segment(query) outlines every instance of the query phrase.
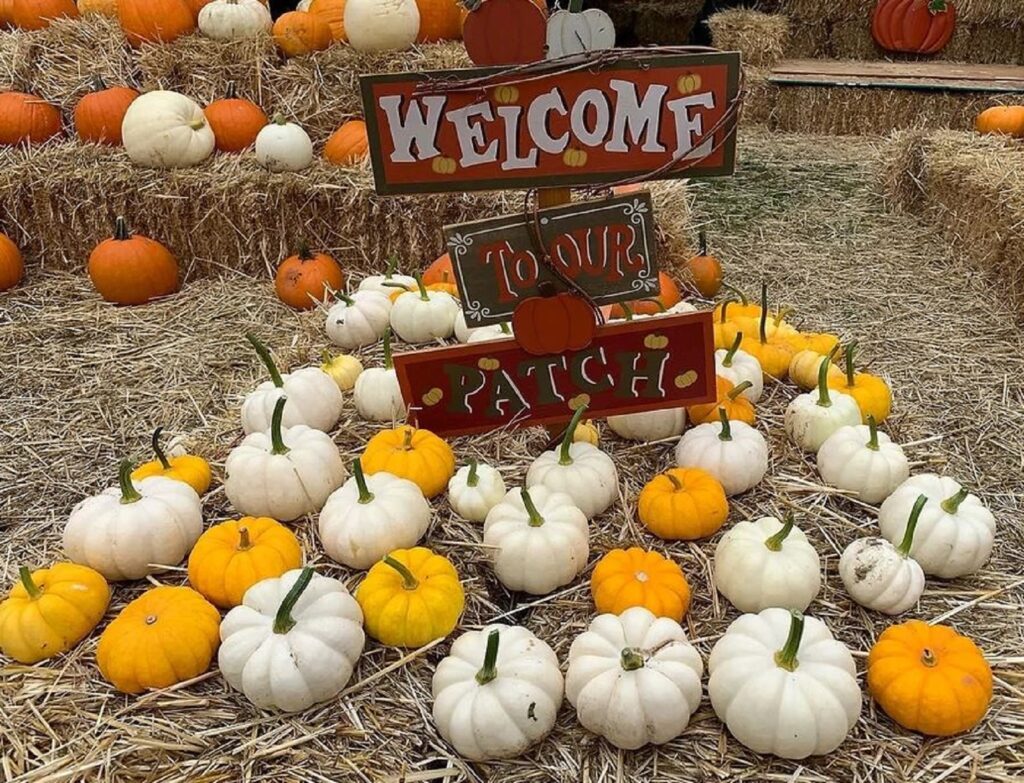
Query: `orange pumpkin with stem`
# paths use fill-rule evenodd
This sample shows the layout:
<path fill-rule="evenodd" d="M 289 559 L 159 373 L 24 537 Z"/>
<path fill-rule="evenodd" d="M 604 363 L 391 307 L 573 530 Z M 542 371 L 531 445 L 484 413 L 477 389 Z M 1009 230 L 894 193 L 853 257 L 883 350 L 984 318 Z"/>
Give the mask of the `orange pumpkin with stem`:
<path fill-rule="evenodd" d="M 448 282 L 454 283 L 455 275 L 453 265 L 449 253 L 445 252 L 429 265 L 423 274 L 422 278 L 425 285 L 429 285 Z"/>
<path fill-rule="evenodd" d="M 22 255 L 16 244 L 5 234 L 0 233 L 0 292 L 8 290 L 18 284 L 24 276 L 24 263 Z"/>
<path fill-rule="evenodd" d="M 680 623 L 684 617 L 690 604 L 690 589 L 681 569 L 676 563 L 655 552 L 634 547 L 627 550 L 617 549 L 609 551 L 597 564 L 591 577 L 591 589 L 597 612 L 618 614 L 634 606 L 643 606 L 659 617 L 668 617 Z"/>
<path fill-rule="evenodd" d="M 224 97 L 209 104 L 204 110 L 204 114 L 211 129 L 214 133 L 217 150 L 229 153 L 236 153 L 253 146 L 260 131 L 270 123 L 263 110 L 252 101 L 237 97 L 236 86 L 233 81 L 228 83 Z"/>
<path fill-rule="evenodd" d="M 368 136 L 365 122 L 361 118 L 344 122 L 331 136 L 325 145 L 323 153 L 326 160 L 336 165 L 345 166 L 353 166 L 365 160 L 368 155 Z"/>
<path fill-rule="evenodd" d="M 718 422 L 720 418 L 719 409 L 724 410 L 727 417 L 730 421 L 741 421 L 750 425 L 755 424 L 756 416 L 754 406 L 747 397 L 743 396 L 743 392 L 752 386 L 749 380 L 736 385 L 728 379 L 721 376 L 716 376 L 717 400 L 712 403 L 692 406 L 687 409 L 689 418 L 695 425 Z"/>
<path fill-rule="evenodd" d="M 717 295 L 722 286 L 723 273 L 721 264 L 718 259 L 708 253 L 707 238 L 704 230 L 699 230 L 699 254 L 690 258 L 686 262 L 693 283 L 699 293 L 706 299 L 710 299 Z"/>
<path fill-rule="evenodd" d="M 790 363 L 795 352 L 787 340 L 787 333 L 780 328 L 781 320 L 777 320 L 773 331 L 769 332 L 768 326 L 767 284 L 762 284 L 761 305 L 761 313 L 756 337 L 745 336 L 740 347 L 759 360 L 765 376 L 781 380 L 787 377 Z M 793 333 L 791 327 L 789 334 Z"/>
<path fill-rule="evenodd" d="M 428 430 L 403 425 L 392 429 L 379 432 L 370 439 L 360 460 L 364 474 L 369 475 L 380 472 L 386 472 L 409 480 L 418 485 L 426 498 L 431 499 L 444 491 L 455 472 L 455 458 L 451 447 L 442 439 Z"/>
<path fill-rule="evenodd" d="M 78 8 L 74 0 L 13 0 L 10 7 L 11 20 L 14 26 L 23 30 L 39 30 L 48 27 L 53 20 L 63 18 L 76 18 L 80 16 Z"/>
<path fill-rule="evenodd" d="M 41 143 L 61 134 L 61 115 L 59 109 L 35 95 L 18 92 L 2 92 L 0 96 L 0 145 L 36 144 Z"/>
<path fill-rule="evenodd" d="M 628 302 L 627 304 L 633 315 L 655 315 L 673 307 L 681 301 L 682 297 L 677 284 L 665 272 L 659 272 L 659 292 L 657 296 Z M 608 312 L 608 318 L 626 318 L 626 312 L 621 304 L 614 304 Z"/>
<path fill-rule="evenodd" d="M 137 48 L 144 43 L 170 42 L 195 30 L 198 13 L 184 0 L 118 0 L 118 16 L 121 27 L 130 45 Z"/>
<path fill-rule="evenodd" d="M 147 237 L 131 234 L 123 217 L 117 217 L 114 237 L 100 243 L 92 252 L 88 261 L 88 272 L 94 286 L 105 300 L 122 305 L 143 304 L 155 298 L 168 295 L 178 290 L 178 265 L 175 258 L 168 249 L 158 242 Z"/>
<path fill-rule="evenodd" d="M 345 282 L 345 276 L 337 262 L 329 255 L 321 253 L 313 254 L 305 243 L 301 243 L 298 253 L 288 258 L 279 266 L 275 278 L 275 286 L 278 297 L 287 305 L 300 310 L 311 309 L 321 302 L 325 295 L 342 290 Z"/>
<path fill-rule="evenodd" d="M 986 109 L 977 117 L 975 125 L 977 131 L 982 134 L 990 134 L 1005 135 L 1018 138 L 1024 138 L 1024 106 L 1014 105 L 1010 106 L 997 106 Z"/>
<path fill-rule="evenodd" d="M 645 485 L 638 498 L 638 515 L 641 523 L 656 536 L 669 540 L 694 540 L 711 536 L 720 529 L 728 517 L 729 507 L 723 487 L 710 473 L 698 468 L 673 468 L 657 476 Z"/>
<path fill-rule="evenodd" d="M 333 41 L 331 29 L 323 19 L 308 12 L 294 11 L 282 15 L 275 22 L 272 29 L 272 35 L 278 47 L 286 57 L 302 56 L 327 49 Z"/>
<path fill-rule="evenodd" d="M 124 86 L 108 87 L 102 77 L 98 75 L 92 80 L 92 91 L 80 99 L 74 108 L 74 125 L 79 138 L 84 141 L 115 146 L 122 146 L 122 123 L 130 105 L 139 95 L 138 91 Z"/>
<path fill-rule="evenodd" d="M 856 347 L 856 342 L 849 344 L 844 352 L 845 364 L 845 372 L 829 373 L 828 386 L 853 397 L 861 411 L 863 423 L 867 423 L 869 417 L 873 417 L 876 423 L 882 423 L 890 415 L 892 400 L 891 391 L 887 383 L 880 377 L 866 372 L 855 372 L 854 358 Z"/>

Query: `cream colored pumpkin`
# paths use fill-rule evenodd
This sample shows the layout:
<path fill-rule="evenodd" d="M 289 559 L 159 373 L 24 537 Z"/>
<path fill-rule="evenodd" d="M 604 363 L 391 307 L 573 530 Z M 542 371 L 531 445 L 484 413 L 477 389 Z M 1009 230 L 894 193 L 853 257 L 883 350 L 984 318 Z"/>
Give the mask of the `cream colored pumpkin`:
<path fill-rule="evenodd" d="M 296 172 L 308 168 L 313 160 L 313 147 L 312 142 L 306 131 L 296 124 L 288 122 L 281 116 L 276 116 L 274 120 L 260 131 L 255 142 L 255 152 L 257 161 L 271 172 Z"/>
<path fill-rule="evenodd" d="M 259 0 L 214 0 L 202 8 L 198 16 L 198 28 L 203 34 L 212 39 L 220 41 L 234 41 L 253 38 L 270 31 L 273 23 L 269 9 Z"/>
<path fill-rule="evenodd" d="M 193 166 L 207 159 L 215 149 L 215 137 L 201 107 L 189 97 L 170 91 L 154 91 L 143 95 L 133 101 L 126 112 L 122 125 L 122 138 L 126 152 L 135 164 L 155 168 L 181 168 Z"/>
<path fill-rule="evenodd" d="M 415 0 L 347 0 L 344 12 L 344 29 L 350 45 L 359 52 L 397 51 L 407 49 L 415 42 L 420 26 L 420 13 Z"/>

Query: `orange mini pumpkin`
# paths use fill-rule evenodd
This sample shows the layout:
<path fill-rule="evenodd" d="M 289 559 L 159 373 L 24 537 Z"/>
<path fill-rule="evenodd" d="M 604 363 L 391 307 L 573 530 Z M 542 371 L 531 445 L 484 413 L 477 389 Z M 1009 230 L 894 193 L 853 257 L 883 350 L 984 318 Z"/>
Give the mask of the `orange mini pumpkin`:
<path fill-rule="evenodd" d="M 0 292 L 10 289 L 20 282 L 24 274 L 24 263 L 22 255 L 16 244 L 5 234 L 0 233 Z"/>
<path fill-rule="evenodd" d="M 278 297 L 286 304 L 296 309 L 302 310 L 311 309 L 324 299 L 325 294 L 342 290 L 345 280 L 345 276 L 337 262 L 327 254 L 310 252 L 309 248 L 303 242 L 298 253 L 288 258 L 279 266 L 275 278 L 275 286 Z"/>
<path fill-rule="evenodd" d="M 450 40 L 457 40 L 461 38 L 462 30 L 462 12 L 465 8 L 456 0 L 415 0 L 420 16 L 420 22 L 419 31 L 416 39 L 417 43 L 433 43 Z"/>
<path fill-rule="evenodd" d="M 251 101 L 237 97 L 235 82 L 228 82 L 224 97 L 209 104 L 204 110 L 204 114 L 215 136 L 216 149 L 223 152 L 234 153 L 244 150 L 254 145 L 259 132 L 269 124 L 267 116 L 261 108 Z"/>
<path fill-rule="evenodd" d="M 368 154 L 368 138 L 366 125 L 363 120 L 356 119 L 345 122 L 331 135 L 324 148 L 324 158 L 335 165 L 346 166 L 351 166 L 359 163 L 366 159 Z"/>
<path fill-rule="evenodd" d="M 681 569 L 676 563 L 655 552 L 634 547 L 627 550 L 617 549 L 609 551 L 597 564 L 592 575 L 591 588 L 597 612 L 618 614 L 634 606 L 643 606 L 659 617 L 668 617 L 680 623 L 688 610 L 690 599 L 690 589 Z"/>
<path fill-rule="evenodd" d="M 101 76 L 95 76 L 92 85 L 93 91 L 81 98 L 76 105 L 74 111 L 74 122 L 76 131 L 80 139 L 84 141 L 115 146 L 122 146 L 122 124 L 129 107 L 140 94 L 135 90 L 124 86 L 108 87 Z"/>
<path fill-rule="evenodd" d="M 977 725 L 985 714 L 992 698 L 993 682 L 991 670 L 981 651 L 972 640 L 943 625 L 930 625 L 916 619 L 886 628 L 868 653 L 867 680 L 869 692 L 887 714 L 902 727 L 931 736 L 949 736 L 966 731 Z"/>
<path fill-rule="evenodd" d="M 62 18 L 76 18 L 80 16 L 78 8 L 74 0 L 13 0 L 10 7 L 11 19 L 15 27 L 25 30 L 38 30 L 48 27 L 52 20 Z"/>
<path fill-rule="evenodd" d="M 168 295 L 178 290 L 178 265 L 176 259 L 167 248 L 160 243 L 147 237 L 131 234 L 123 217 L 118 217 L 113 238 L 102 242 L 93 249 L 88 261 L 88 273 L 96 289 L 105 300 L 122 305 L 132 305 L 145 303 L 155 298 Z"/>
<path fill-rule="evenodd" d="M 655 297 L 638 300 L 627 303 L 628 310 L 634 315 L 654 315 L 669 309 L 679 303 L 682 299 L 678 286 L 673 279 L 663 272 L 659 272 L 659 294 Z M 626 311 L 621 304 L 614 304 L 608 312 L 608 318 L 626 318 Z"/>
<path fill-rule="evenodd" d="M 329 26 L 334 41 L 343 42 L 347 41 L 344 23 L 345 8 L 346 0 L 313 0 L 308 11 Z"/>
<path fill-rule="evenodd" d="M 326 49 L 330 46 L 333 40 L 330 27 L 323 19 L 308 12 L 294 11 L 282 15 L 276 21 L 272 29 L 272 35 L 278 47 L 286 57 L 301 56 Z"/>
<path fill-rule="evenodd" d="M 706 299 L 710 299 L 716 296 L 722 287 L 723 273 L 722 266 L 718 259 L 708 253 L 707 239 L 705 231 L 701 230 L 699 234 L 699 250 L 698 255 L 689 258 L 686 263 L 693 283 L 699 293 Z"/>
<path fill-rule="evenodd" d="M 670 540 L 694 540 L 711 536 L 720 529 L 728 517 L 729 506 L 722 484 L 708 472 L 699 468 L 673 468 L 655 477 L 644 486 L 638 498 L 638 515 L 642 524 L 659 538 Z"/>
<path fill-rule="evenodd" d="M 41 143 L 61 134 L 61 115 L 59 109 L 37 96 L 19 92 L 2 92 L 0 96 L 0 146 L 6 145 L 31 144 Z"/>
<path fill-rule="evenodd" d="M 715 402 L 707 404 L 691 406 L 688 410 L 689 419 L 695 424 L 714 423 L 720 421 L 718 410 L 723 408 L 728 419 L 732 421 L 741 421 L 748 424 L 753 425 L 756 419 L 756 414 L 753 404 L 742 393 L 752 385 L 748 380 L 736 386 L 727 378 L 718 375 L 716 379 L 717 397 Z"/>
<path fill-rule="evenodd" d="M 975 126 L 977 131 L 982 134 L 992 134 L 1005 135 L 1018 138 L 1024 138 L 1024 106 L 1013 105 L 1011 106 L 997 106 L 989 108 L 980 113 L 976 120 Z"/>
<path fill-rule="evenodd" d="M 143 43 L 170 42 L 195 30 L 198 13 L 184 0 L 118 0 L 118 16 L 121 28 L 132 47 L 140 47 Z"/>

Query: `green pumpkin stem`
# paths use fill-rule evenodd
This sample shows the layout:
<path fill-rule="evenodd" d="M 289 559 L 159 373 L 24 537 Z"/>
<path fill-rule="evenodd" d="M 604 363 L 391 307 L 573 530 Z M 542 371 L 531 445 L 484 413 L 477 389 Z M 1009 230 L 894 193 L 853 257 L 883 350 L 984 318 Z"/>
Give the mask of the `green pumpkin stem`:
<path fill-rule="evenodd" d="M 644 667 L 645 663 L 645 658 L 642 652 L 634 648 L 626 647 L 621 650 L 620 659 L 621 668 L 625 671 L 635 671 Z"/>
<path fill-rule="evenodd" d="M 276 455 L 282 455 L 287 454 L 290 450 L 285 444 L 283 440 L 282 429 L 282 424 L 284 409 L 287 402 L 287 396 L 282 396 L 276 401 L 272 416 L 271 427 L 271 433 L 272 449 L 271 454 Z"/>
<path fill-rule="evenodd" d="M 791 511 L 785 515 L 783 522 L 783 527 L 776 533 L 765 540 L 765 547 L 772 551 L 776 552 L 781 551 L 784 542 L 791 532 L 794 526 L 794 516 Z"/>
<path fill-rule="evenodd" d="M 277 634 L 286 634 L 296 625 L 296 621 L 292 616 L 292 612 L 297 602 L 312 580 L 314 573 L 314 567 L 308 566 L 303 568 L 298 578 L 283 600 L 275 616 L 273 627 L 273 632 Z"/>
<path fill-rule="evenodd" d="M 671 483 L 673 487 L 673 491 L 682 491 L 684 488 L 682 482 L 676 477 L 672 471 L 667 471 L 662 475 L 666 476 Z"/>
<path fill-rule="evenodd" d="M 943 511 L 951 515 L 955 515 L 963 501 L 967 498 L 970 493 L 968 489 L 962 487 L 955 495 L 942 501 L 940 505 Z"/>
<path fill-rule="evenodd" d="M 488 635 L 484 660 L 481 668 L 475 676 L 477 683 L 482 686 L 494 680 L 497 676 L 496 663 L 499 646 L 499 638 L 500 634 L 498 629 L 494 629 Z"/>
<path fill-rule="evenodd" d="M 559 458 L 559 464 L 564 466 L 573 464 L 573 459 L 570 452 L 570 449 L 574 441 L 574 436 L 577 428 L 587 408 L 587 405 L 581 405 L 575 412 L 566 430 L 560 447 Z"/>
<path fill-rule="evenodd" d="M 718 413 L 722 428 L 719 436 L 719 440 L 724 441 L 732 441 L 731 424 L 726 411 L 723 407 L 718 407 Z"/>
<path fill-rule="evenodd" d="M 499 325 L 501 332 L 506 335 L 511 335 L 512 331 L 509 323 L 505 322 L 501 322 Z"/>
<path fill-rule="evenodd" d="M 408 425 L 404 430 L 403 435 L 403 443 L 402 447 L 404 451 L 409 451 L 413 450 L 412 440 L 416 429 Z"/>
<path fill-rule="evenodd" d="M 828 375 L 831 364 L 829 357 L 824 357 L 819 366 L 818 373 L 818 399 L 816 404 L 821 407 L 831 407 L 832 404 L 828 384 Z"/>
<path fill-rule="evenodd" d="M 913 540 L 920 515 L 928 500 L 927 496 L 922 493 L 916 500 L 912 510 L 904 536 L 897 550 L 903 557 L 908 557 L 912 548 Z"/>
<path fill-rule="evenodd" d="M 389 258 L 387 264 L 384 277 L 386 280 L 392 277 L 397 269 L 398 262 L 398 258 L 396 254 L 392 254 Z"/>
<path fill-rule="evenodd" d="M 722 361 L 722 366 L 727 367 L 732 367 L 733 361 L 734 358 L 739 349 L 743 339 L 743 332 L 737 332 L 732 345 L 728 350 Z"/>
<path fill-rule="evenodd" d="M 253 347 L 270 374 L 273 384 L 279 388 L 283 387 L 283 379 L 277 367 L 269 350 L 263 342 L 252 333 L 246 333 L 245 337 Z"/>
<path fill-rule="evenodd" d="M 797 656 L 801 641 L 804 627 L 804 615 L 796 610 L 790 612 L 791 616 L 791 623 L 788 637 L 782 649 L 776 652 L 775 659 L 777 666 L 791 672 L 797 670 L 799 663 Z"/>
<path fill-rule="evenodd" d="M 36 584 L 32 578 L 32 573 L 26 565 L 19 568 L 19 578 L 25 590 L 31 599 L 37 599 L 41 597 L 43 592 Z"/>
<path fill-rule="evenodd" d="M 768 312 L 767 284 L 762 282 L 761 291 L 761 312 L 759 330 L 759 336 L 761 344 L 766 344 L 768 340 L 766 332 Z"/>
<path fill-rule="evenodd" d="M 419 294 L 422 301 L 429 301 L 429 297 L 427 289 L 424 283 L 420 274 L 416 274 L 414 277 L 415 281 L 419 290 Z"/>
<path fill-rule="evenodd" d="M 568 9 L 569 13 L 580 13 L 582 10 L 583 0 L 569 0 Z"/>
<path fill-rule="evenodd" d="M 868 420 L 869 434 L 869 440 L 866 445 L 867 448 L 874 451 L 879 451 L 880 447 L 879 445 L 877 423 L 873 415 L 869 414 L 867 418 Z"/>
<path fill-rule="evenodd" d="M 160 437 L 164 427 L 157 427 L 153 433 L 151 440 L 153 450 L 164 471 L 169 470 L 173 467 L 167 458 L 165 453 L 161 447 L 160 442 Z"/>
<path fill-rule="evenodd" d="M 393 369 L 392 332 L 391 327 L 390 326 L 385 329 L 383 336 L 383 345 L 384 367 L 387 371 Z"/>
<path fill-rule="evenodd" d="M 738 301 L 733 298 L 727 298 L 721 303 L 720 308 L 720 324 L 725 324 L 727 321 L 727 309 L 729 305 L 734 303 Z"/>
<path fill-rule="evenodd" d="M 743 392 L 752 387 L 752 381 L 746 380 L 741 383 L 728 392 L 727 397 L 734 402 Z"/>
<path fill-rule="evenodd" d="M 129 229 L 125 218 L 119 215 L 115 220 L 115 228 L 113 238 L 117 241 L 128 241 L 132 236 L 131 232 Z"/>
<path fill-rule="evenodd" d="M 91 89 L 95 92 L 103 91 L 107 89 L 107 85 L 101 74 L 96 74 L 92 76 L 90 83 Z"/>
<path fill-rule="evenodd" d="M 855 385 L 854 354 L 857 343 L 853 341 L 845 350 L 845 372 L 848 388 L 853 388 Z"/>
<path fill-rule="evenodd" d="M 539 527 L 543 525 L 545 521 L 543 517 L 539 512 L 527 489 L 523 488 L 521 491 L 521 496 L 526 510 L 529 516 L 529 521 L 528 523 L 530 527 Z"/>
<path fill-rule="evenodd" d="M 360 459 L 355 459 L 352 464 L 352 472 L 359 491 L 359 495 L 358 502 L 365 505 L 373 501 L 375 497 L 373 493 L 369 491 L 361 464 Z"/>
<path fill-rule="evenodd" d="M 624 302 L 620 304 L 620 306 L 623 312 L 624 320 L 628 321 L 632 321 L 634 317 L 634 313 L 632 308 L 629 303 Z"/>
<path fill-rule="evenodd" d="M 134 503 L 142 499 L 142 496 L 133 485 L 131 476 L 132 470 L 132 462 L 126 459 L 121 461 L 119 468 L 119 484 L 121 492 L 121 504 L 127 504 Z"/>
<path fill-rule="evenodd" d="M 723 289 L 732 294 L 734 298 L 733 301 L 739 301 L 744 306 L 749 305 L 749 299 L 745 292 L 732 285 L 727 283 L 722 284 Z"/>
<path fill-rule="evenodd" d="M 392 568 L 401 576 L 403 584 L 403 588 L 410 591 L 415 590 L 419 587 L 419 582 L 408 567 L 390 555 L 386 555 L 381 561 Z"/>
<path fill-rule="evenodd" d="M 478 466 L 478 460 L 472 458 L 469 463 L 469 470 L 467 478 L 467 487 L 477 487 L 479 483 Z"/>

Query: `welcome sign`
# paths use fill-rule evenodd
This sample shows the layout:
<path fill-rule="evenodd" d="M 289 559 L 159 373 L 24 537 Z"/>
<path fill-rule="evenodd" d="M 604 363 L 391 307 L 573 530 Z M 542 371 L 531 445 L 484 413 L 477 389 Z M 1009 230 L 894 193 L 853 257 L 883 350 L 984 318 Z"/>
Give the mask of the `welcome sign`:
<path fill-rule="evenodd" d="M 361 87 L 377 193 L 400 194 L 606 184 L 654 172 L 675 161 L 675 166 L 657 178 L 727 175 L 733 173 L 735 148 L 734 119 L 724 124 L 712 137 L 707 135 L 725 116 L 738 90 L 740 62 L 739 53 L 663 54 L 632 51 L 617 60 L 598 61 L 574 70 L 557 61 L 535 66 L 528 75 L 495 76 L 494 68 L 362 76 Z M 480 80 L 478 87 L 458 87 L 469 80 Z"/>

